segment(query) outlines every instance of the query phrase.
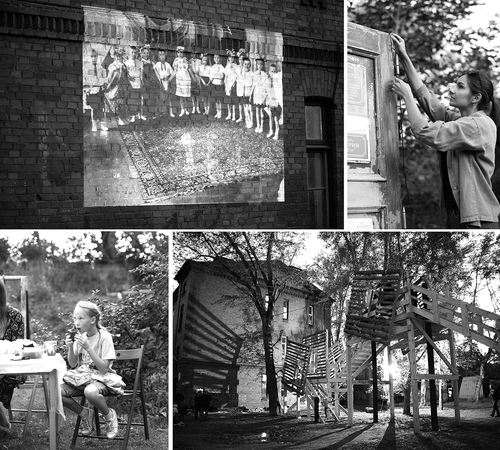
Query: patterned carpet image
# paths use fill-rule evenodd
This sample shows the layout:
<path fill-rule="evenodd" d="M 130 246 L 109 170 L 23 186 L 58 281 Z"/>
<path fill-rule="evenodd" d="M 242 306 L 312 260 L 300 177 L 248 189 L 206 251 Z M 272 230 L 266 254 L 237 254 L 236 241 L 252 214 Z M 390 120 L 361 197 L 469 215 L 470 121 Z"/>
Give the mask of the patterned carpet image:
<path fill-rule="evenodd" d="M 275 141 L 251 129 L 247 129 L 232 122 L 213 122 L 197 123 L 189 122 L 144 129 L 121 129 L 120 133 L 131 161 L 141 180 L 145 200 L 149 203 L 160 202 L 180 196 L 187 196 L 201 193 L 210 188 L 221 188 L 232 183 L 240 183 L 268 178 L 281 180 L 284 172 L 284 152 L 282 139 Z"/>

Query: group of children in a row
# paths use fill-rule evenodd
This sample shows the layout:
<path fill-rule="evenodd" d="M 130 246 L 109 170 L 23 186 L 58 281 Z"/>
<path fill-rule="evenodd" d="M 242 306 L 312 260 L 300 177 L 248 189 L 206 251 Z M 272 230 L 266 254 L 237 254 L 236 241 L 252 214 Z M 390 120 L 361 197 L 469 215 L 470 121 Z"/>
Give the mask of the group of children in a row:
<path fill-rule="evenodd" d="M 199 58 L 192 57 L 189 61 L 184 55 L 184 47 L 178 46 L 176 50 L 176 57 L 170 65 L 166 60 L 166 50 L 161 48 L 157 50 L 158 62 L 151 61 L 151 48 L 147 45 L 142 47 L 139 56 L 135 47 L 131 47 L 129 57 L 125 61 L 125 52 L 121 47 L 114 50 L 114 60 L 106 69 L 97 65 L 97 51 L 92 48 L 91 55 L 92 68 L 87 65 L 84 78 L 85 108 L 91 110 L 93 132 L 99 128 L 105 132 L 108 128 L 104 122 L 105 111 L 116 115 L 118 126 L 167 114 L 175 118 L 172 102 L 174 95 L 178 98 L 180 106 L 179 117 L 197 114 L 210 115 L 211 105 L 215 105 L 215 119 L 223 119 L 223 103 L 227 109 L 226 120 L 232 120 L 238 123 L 245 121 L 247 128 L 254 128 L 254 106 L 255 108 L 255 132 L 262 133 L 264 129 L 265 112 L 269 118 L 269 136 L 277 140 L 279 135 L 279 127 L 282 122 L 282 80 L 275 64 L 271 64 L 267 73 L 264 67 L 264 56 L 256 56 L 254 71 L 251 62 L 242 48 L 237 53 L 233 50 L 227 50 L 227 64 L 223 66 L 217 53 L 213 55 L 213 64 L 208 54 L 200 54 Z"/>

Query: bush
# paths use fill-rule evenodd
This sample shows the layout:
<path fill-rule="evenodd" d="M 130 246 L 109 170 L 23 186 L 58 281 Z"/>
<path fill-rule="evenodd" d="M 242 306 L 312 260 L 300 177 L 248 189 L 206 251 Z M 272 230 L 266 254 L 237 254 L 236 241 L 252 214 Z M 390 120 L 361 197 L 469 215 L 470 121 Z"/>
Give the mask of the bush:
<path fill-rule="evenodd" d="M 165 415 L 168 407 L 168 313 L 166 301 L 158 301 L 151 290 L 136 291 L 129 295 L 119 302 L 103 302 L 96 299 L 103 312 L 103 323 L 113 335 L 115 349 L 130 349 L 144 345 L 144 355 L 143 368 L 145 388 L 149 414 L 157 415 Z M 135 364 L 126 365 L 121 363 L 120 374 L 128 385 L 132 385 L 135 372 Z"/>

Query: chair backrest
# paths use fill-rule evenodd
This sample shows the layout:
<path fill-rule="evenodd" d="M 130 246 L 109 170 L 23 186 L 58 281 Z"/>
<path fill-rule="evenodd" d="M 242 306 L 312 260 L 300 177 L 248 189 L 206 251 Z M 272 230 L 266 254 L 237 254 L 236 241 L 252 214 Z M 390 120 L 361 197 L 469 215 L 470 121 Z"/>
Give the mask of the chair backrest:
<path fill-rule="evenodd" d="M 116 360 L 119 361 L 133 360 L 137 360 L 137 363 L 133 390 L 136 392 L 141 381 L 142 372 L 142 368 L 144 349 L 144 344 L 140 348 L 123 350 L 115 350 L 116 356 Z"/>

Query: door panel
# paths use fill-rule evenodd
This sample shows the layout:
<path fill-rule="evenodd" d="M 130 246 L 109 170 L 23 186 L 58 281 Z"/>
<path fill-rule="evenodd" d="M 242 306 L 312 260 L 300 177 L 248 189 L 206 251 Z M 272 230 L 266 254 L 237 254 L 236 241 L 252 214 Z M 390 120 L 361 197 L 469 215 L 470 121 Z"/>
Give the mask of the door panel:
<path fill-rule="evenodd" d="M 394 64 L 390 36 L 386 33 L 349 23 L 348 29 L 347 80 L 347 114 L 346 118 L 348 181 L 348 216 L 347 229 L 394 229 L 403 228 L 402 203 L 399 170 L 399 139 L 396 96 L 389 89 L 394 76 Z"/>

